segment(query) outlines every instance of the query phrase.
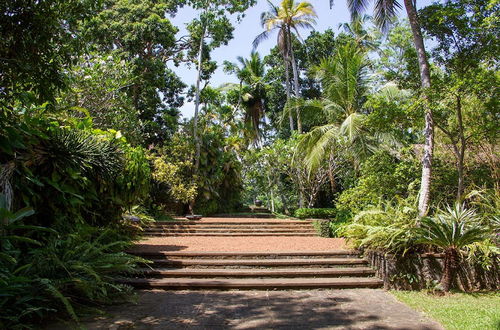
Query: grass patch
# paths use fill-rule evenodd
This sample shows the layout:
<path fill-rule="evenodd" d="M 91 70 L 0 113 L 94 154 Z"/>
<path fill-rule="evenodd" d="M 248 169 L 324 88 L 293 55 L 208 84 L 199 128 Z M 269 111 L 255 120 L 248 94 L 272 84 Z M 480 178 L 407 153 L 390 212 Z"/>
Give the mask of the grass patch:
<path fill-rule="evenodd" d="M 500 293 L 491 292 L 489 293 L 454 293 L 444 296 L 435 296 L 422 291 L 390 291 L 395 297 L 415 309 L 424 312 L 442 324 L 447 329 L 479 329 L 483 330 L 490 329 L 500 329 Z"/>

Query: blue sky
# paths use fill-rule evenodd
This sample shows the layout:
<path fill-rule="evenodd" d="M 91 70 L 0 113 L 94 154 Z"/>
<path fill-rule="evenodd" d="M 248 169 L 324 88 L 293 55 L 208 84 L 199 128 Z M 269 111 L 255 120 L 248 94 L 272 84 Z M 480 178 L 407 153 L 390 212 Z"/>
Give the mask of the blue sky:
<path fill-rule="evenodd" d="M 260 22 L 260 14 L 264 11 L 268 11 L 268 4 L 266 0 L 258 0 L 257 4 L 253 7 L 246 11 L 246 15 L 239 24 L 235 24 L 234 37 L 227 46 L 221 47 L 212 52 L 212 58 L 218 62 L 219 67 L 210 80 L 211 86 L 218 86 L 225 82 L 237 82 L 235 77 L 225 74 L 222 69 L 221 65 L 224 60 L 235 62 L 237 56 L 247 57 L 250 53 L 252 48 L 252 42 L 257 35 L 263 31 Z M 332 9 L 330 9 L 328 0 L 310 0 L 318 15 L 315 31 L 323 31 L 330 28 L 337 32 L 339 23 L 343 23 L 349 21 L 350 17 L 345 0 L 336 0 Z M 178 13 L 171 21 L 180 28 L 178 36 L 185 34 L 184 25 L 197 16 L 197 12 L 191 8 L 183 8 Z M 190 85 L 195 83 L 196 75 L 196 69 L 193 65 L 190 69 L 184 65 L 177 67 L 172 66 L 172 69 L 179 75 L 184 82 Z M 265 56 L 276 43 L 276 37 L 273 36 L 261 44 L 258 49 L 259 53 Z M 194 104 L 187 102 L 181 109 L 182 115 L 186 118 L 192 117 L 194 110 Z M 419 6 L 431 4 L 431 0 L 424 0 L 419 3 Z M 309 31 L 303 31 L 302 36 L 304 38 L 311 32 Z M 400 17 L 406 14 L 402 11 L 400 11 Z M 280 0 L 271 0 L 276 4 Z"/>

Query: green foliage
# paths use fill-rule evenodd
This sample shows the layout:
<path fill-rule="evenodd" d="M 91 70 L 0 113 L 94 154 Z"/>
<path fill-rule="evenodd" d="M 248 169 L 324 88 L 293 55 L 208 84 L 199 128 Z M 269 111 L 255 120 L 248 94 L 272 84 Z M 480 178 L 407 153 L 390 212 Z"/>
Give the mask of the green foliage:
<path fill-rule="evenodd" d="M 31 91 L 40 103 L 55 97 L 56 92 L 66 85 L 64 70 L 74 61 L 74 57 L 81 49 L 82 41 L 77 32 L 79 23 L 93 14 L 99 2 L 95 1 L 65 0 L 58 0 L 47 2 L 34 2 L 27 0 L 16 0 L 14 1 L 1 1 L 0 6 L 0 34 L 0 96 L 3 102 L 25 97 Z"/>
<path fill-rule="evenodd" d="M 350 243 L 357 248 L 362 248 L 387 251 L 395 253 L 404 253 L 408 250 L 414 247 L 416 236 L 414 230 L 418 223 L 417 211 L 413 201 L 409 200 L 399 200 L 394 202 L 388 202 L 367 209 L 356 214 L 352 221 L 348 223 L 340 230 L 339 234 L 347 238 Z"/>
<path fill-rule="evenodd" d="M 84 221 L 98 224 L 110 223 L 120 219 L 124 210 L 144 198 L 148 190 L 149 169 L 142 150 L 130 147 L 116 132 L 89 131 L 68 127 L 62 127 L 54 121 L 38 116 L 33 118 L 17 116 L 10 127 L 18 131 L 17 139 L 9 142 L 12 152 L 3 156 L 2 162 L 10 164 L 17 170 L 15 176 L 10 179 L 18 207 L 21 202 L 35 208 L 37 223 L 47 225 L 52 224 L 63 225 L 68 217 L 74 222 Z M 58 218 L 66 219 L 58 222 Z"/>
<path fill-rule="evenodd" d="M 112 129 L 122 132 L 128 141 L 136 144 L 144 142 L 141 133 L 142 124 L 132 101 L 127 92 L 136 79 L 131 63 L 120 58 L 115 52 L 101 54 L 93 53 L 81 56 L 76 64 L 71 69 L 68 74 L 69 85 L 67 90 L 63 91 L 60 96 L 58 107 L 62 107 L 61 112 L 66 112 L 70 115 L 79 116 L 78 111 L 88 114 L 92 119 L 93 127 L 105 130 Z"/>
<path fill-rule="evenodd" d="M 158 189 L 166 190 L 170 199 L 176 202 L 187 204 L 195 199 L 197 194 L 197 184 L 193 177 L 193 150 L 186 136 L 181 134 L 177 134 L 173 136 L 171 143 L 168 146 L 161 149 L 157 153 L 150 156 L 153 169 L 152 177 Z"/>
<path fill-rule="evenodd" d="M 107 2 L 105 7 L 82 26 L 83 33 L 95 50 L 105 53 L 111 53 L 120 60 L 127 61 L 126 65 L 132 69 L 133 81 L 125 86 L 127 92 L 142 124 L 140 125 L 141 137 L 146 143 L 161 142 L 171 134 L 176 129 L 178 112 L 177 108 L 183 104 L 183 98 L 179 95 L 186 86 L 175 73 L 164 65 L 167 59 L 178 61 L 182 53 L 177 47 L 175 34 L 179 31 L 177 27 L 173 26 L 165 13 L 175 13 L 180 2 L 159 2 L 147 0 L 134 1 L 122 0 Z"/>
<path fill-rule="evenodd" d="M 265 111 L 266 91 L 267 87 L 264 81 L 265 69 L 264 64 L 258 53 L 252 52 L 249 60 L 238 56 L 238 61 L 241 65 L 241 68 L 234 64 L 226 61 L 224 70 L 227 72 L 235 73 L 240 81 L 238 90 L 237 107 L 242 106 L 244 110 L 244 122 L 253 129 L 249 132 L 245 132 L 249 140 L 255 143 L 259 142 L 262 137 L 261 126 Z"/>
<path fill-rule="evenodd" d="M 461 70 L 468 70 L 470 65 L 474 66 L 483 59 L 490 63 L 495 62 L 500 45 L 498 41 L 499 5 L 497 1 L 479 0 L 454 0 L 443 3 L 435 3 L 420 10 L 419 15 L 422 21 L 422 27 L 427 33 L 438 41 L 433 50 L 433 57 L 439 62 Z"/>
<path fill-rule="evenodd" d="M 195 211 L 198 205 L 213 205 L 208 208 L 202 208 L 209 214 L 214 213 L 214 202 L 217 206 L 217 212 L 228 212 L 237 210 L 241 202 L 240 200 L 242 188 L 241 165 L 238 159 L 237 153 L 238 145 L 232 145 L 233 140 L 226 137 L 224 131 L 219 127 L 212 125 L 206 121 L 202 136 L 202 148 L 200 160 L 200 167 L 197 179 L 198 185 L 198 195 L 195 206 Z"/>
<path fill-rule="evenodd" d="M 328 220 L 316 220 L 312 222 L 315 229 L 320 237 L 324 237 L 326 238 L 331 237 L 330 225 L 330 221 Z"/>
<path fill-rule="evenodd" d="M 331 219 L 336 217 L 337 211 L 336 209 L 330 208 L 300 208 L 296 210 L 295 211 L 294 216 L 301 219 L 305 219 L 309 218 L 316 219 Z"/>
<path fill-rule="evenodd" d="M 461 249 L 468 245 L 478 242 L 486 238 L 487 230 L 478 226 L 477 216 L 474 210 L 464 208 L 461 204 L 457 204 L 452 208 L 448 206 L 445 212 L 441 212 L 434 218 L 426 217 L 421 219 L 421 226 L 416 230 L 420 237 L 416 242 L 433 245 L 443 249 L 452 248 Z"/>
<path fill-rule="evenodd" d="M 418 161 L 410 152 L 406 151 L 406 157 L 401 159 L 396 158 L 386 151 L 379 151 L 364 162 L 361 166 L 359 179 L 354 187 L 343 191 L 339 197 L 336 205 L 338 209 L 350 212 L 354 214 L 370 206 L 375 206 L 382 200 L 397 197 L 405 198 L 411 195 L 415 195 L 417 187 L 419 166 Z"/>
<path fill-rule="evenodd" d="M 22 240 L 11 237 L 2 237 L 2 253 L 10 246 L 8 253 L 16 257 L 7 264 L 0 261 L 0 291 L 2 295 L 0 302 L 0 326 L 8 328 L 24 328 L 36 323 L 49 315 L 67 315 L 76 320 L 82 312 L 82 308 L 129 299 L 132 288 L 113 282 L 118 274 L 132 271 L 141 259 L 121 252 L 130 243 L 122 240 L 110 229 L 103 230 L 83 225 L 64 238 L 57 234 L 45 235 L 43 247 L 32 249 L 28 253 L 24 252 L 25 247 Z"/>
<path fill-rule="evenodd" d="M 146 197 L 149 191 L 150 169 L 143 149 L 131 147 L 118 131 L 92 130 L 91 121 L 78 121 L 68 117 L 57 120 L 48 112 L 48 106 L 24 108 L 18 112 L 2 112 L 10 119 L 9 124 L 0 128 L 2 143 L 0 188 L 3 193 L 0 205 L 0 290 L 0 321 L 3 328 L 24 328 L 53 314 L 65 314 L 76 319 L 82 307 L 111 301 L 129 294 L 132 289 L 114 283 L 114 279 L 119 273 L 133 269 L 139 260 L 122 252 L 129 244 L 130 239 L 117 233 L 126 231 L 120 227 L 123 212 Z M 14 213 L 9 208 L 18 208 L 23 204 L 31 207 Z"/>
<path fill-rule="evenodd" d="M 487 228 L 479 226 L 474 210 L 468 209 L 458 203 L 452 208 L 448 206 L 446 212 L 440 212 L 435 218 L 425 217 L 421 219 L 421 226 L 415 229 L 417 236 L 417 242 L 437 247 L 444 251 L 444 268 L 441 280 L 441 285 L 444 291 L 448 292 L 453 284 L 453 281 L 460 257 L 461 250 L 473 244 L 485 241 L 488 236 L 488 232 Z M 493 245 L 494 251 L 494 255 L 498 254 L 499 249 Z M 477 253 L 477 246 L 475 246 L 472 251 Z M 488 254 L 483 255 L 488 257 Z"/>

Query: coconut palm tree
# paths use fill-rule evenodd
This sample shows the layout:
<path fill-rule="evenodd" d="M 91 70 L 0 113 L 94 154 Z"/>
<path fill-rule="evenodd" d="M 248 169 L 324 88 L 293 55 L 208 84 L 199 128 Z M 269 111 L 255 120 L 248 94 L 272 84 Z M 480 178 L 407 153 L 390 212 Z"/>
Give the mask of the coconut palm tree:
<path fill-rule="evenodd" d="M 372 17 L 368 15 L 364 15 L 355 17 L 348 23 L 343 23 L 339 24 L 339 29 L 343 29 L 346 34 L 354 38 L 355 42 L 361 47 L 365 49 L 374 50 L 377 45 L 374 41 L 374 37 L 365 28 L 365 24 L 371 21 Z"/>
<path fill-rule="evenodd" d="M 272 32 L 278 31 L 278 35 L 277 44 L 282 54 L 285 65 L 285 78 L 287 89 L 287 101 L 289 101 L 291 93 L 290 91 L 289 70 L 291 64 L 293 75 L 295 97 L 300 98 L 298 70 L 292 43 L 292 32 L 300 38 L 299 28 L 312 28 L 316 23 L 315 19 L 317 16 L 311 3 L 305 1 L 297 3 L 293 0 L 282 0 L 279 6 L 276 6 L 269 1 L 270 10 L 261 14 L 261 23 L 265 30 L 255 38 L 253 43 L 254 49 L 264 40 L 268 38 Z M 297 128 L 300 134 L 302 131 L 302 127 L 299 110 L 297 112 Z M 290 113 L 290 127 L 293 131 L 293 119 Z"/>
<path fill-rule="evenodd" d="M 431 110 L 426 92 L 431 86 L 430 67 L 426 53 L 420 24 L 418 18 L 415 0 L 403 0 L 405 8 L 411 28 L 419 64 L 424 110 L 424 117 L 425 121 L 424 136 L 425 140 L 422 161 L 422 169 L 421 184 L 418 207 L 420 216 L 424 216 L 427 213 L 430 195 L 430 190 L 434 141 L 434 126 L 432 110 Z M 383 32 L 387 31 L 391 22 L 396 16 L 398 10 L 402 8 L 401 4 L 397 0 L 385 1 L 380 1 L 376 0 L 374 7 L 374 21 L 380 27 Z M 347 0 L 348 7 L 353 18 L 360 16 L 369 6 L 371 0 Z M 333 0 L 330 0 L 330 8 L 333 4 Z"/>
<path fill-rule="evenodd" d="M 238 78 L 240 83 L 236 86 L 227 83 L 225 87 L 238 88 L 239 97 L 238 106 L 243 108 L 244 112 L 244 120 L 246 124 L 252 127 L 252 138 L 256 143 L 261 139 L 261 125 L 265 115 L 265 108 L 266 86 L 264 79 L 265 73 L 265 67 L 261 57 L 257 52 L 252 52 L 249 59 L 241 57 L 237 57 L 239 65 L 225 61 L 225 66 L 224 71 L 234 73 Z"/>
<path fill-rule="evenodd" d="M 444 291 L 448 292 L 454 279 L 459 260 L 461 250 L 468 245 L 485 240 L 488 236 L 488 230 L 484 227 L 479 226 L 477 221 L 475 211 L 466 209 L 463 205 L 457 203 L 453 208 L 447 207 L 447 211 L 437 215 L 435 218 L 425 217 L 421 219 L 421 226 L 415 230 L 420 237 L 417 242 L 432 245 L 444 250 L 444 267 L 441 281 L 441 285 Z"/>
<path fill-rule="evenodd" d="M 318 102 L 318 100 L 305 102 L 302 110 L 322 112 L 329 122 L 328 124 L 314 128 L 302 137 L 298 149 L 306 154 L 306 161 L 311 170 L 315 168 L 336 148 L 343 144 L 344 149 L 352 153 L 352 159 L 358 160 L 367 157 L 375 148 L 373 139 L 364 126 L 365 115 L 361 112 L 366 99 L 367 87 L 366 55 L 353 41 L 339 48 L 334 56 L 322 60 L 313 70 L 323 86 L 325 98 Z"/>

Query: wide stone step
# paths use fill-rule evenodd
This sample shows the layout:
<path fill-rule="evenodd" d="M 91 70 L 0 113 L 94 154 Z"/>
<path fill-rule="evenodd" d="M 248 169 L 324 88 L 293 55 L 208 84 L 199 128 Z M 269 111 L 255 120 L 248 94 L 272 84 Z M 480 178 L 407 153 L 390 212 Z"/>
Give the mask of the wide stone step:
<path fill-rule="evenodd" d="M 256 212 L 256 213 L 236 214 L 216 214 L 209 216 L 204 217 L 204 219 L 217 218 L 271 218 L 276 218 L 275 214 L 269 213 L 260 213 Z"/>
<path fill-rule="evenodd" d="M 208 232 L 216 232 L 214 233 L 223 232 L 236 232 L 241 233 L 264 232 L 308 232 L 315 233 L 314 228 L 288 228 L 266 229 L 259 228 L 253 229 L 226 228 L 206 228 L 178 229 L 174 228 L 168 229 L 148 229 L 144 232 L 151 233 L 160 233 L 164 232 L 166 233 L 177 232 L 181 233 L 188 232 L 201 232 L 199 233 Z"/>
<path fill-rule="evenodd" d="M 312 224 L 312 222 L 304 220 L 305 221 L 265 221 L 261 222 L 253 221 L 252 222 L 246 221 L 237 222 L 211 221 L 177 221 L 155 222 L 151 223 L 150 226 L 161 226 L 182 225 L 235 225 L 233 226 L 242 225 L 256 225 L 254 226 L 263 225 L 274 225 L 279 224 L 290 225 L 297 224 L 295 225 L 306 224 Z"/>
<path fill-rule="evenodd" d="M 285 289 L 328 288 L 373 288 L 382 286 L 383 282 L 376 278 L 354 277 L 328 278 L 285 278 L 237 279 L 206 279 L 176 278 L 148 279 L 127 279 L 120 282 L 131 285 L 137 288 L 152 289 L 248 289 Z"/>
<path fill-rule="evenodd" d="M 156 226 L 146 227 L 146 229 L 156 230 L 157 229 L 224 229 L 228 228 L 235 229 L 266 229 L 289 228 L 313 228 L 312 224 L 301 224 L 293 225 L 278 224 L 274 225 L 239 225 L 235 226 L 227 225 L 175 225 L 167 226 L 169 225 L 160 226 Z"/>
<path fill-rule="evenodd" d="M 254 258 L 263 259 L 290 258 L 315 258 L 348 257 L 359 256 L 359 251 L 351 250 L 314 251 L 293 251 L 271 252 L 262 252 L 258 251 L 252 252 L 220 252 L 188 251 L 148 251 L 132 250 L 127 252 L 129 253 L 146 258 L 154 258 L 158 259 L 165 258 L 234 258 L 238 259 L 247 258 L 256 259 Z"/>
<path fill-rule="evenodd" d="M 143 236 L 202 236 L 227 236 L 231 237 L 240 236 L 286 236 L 316 236 L 316 233 L 310 233 L 292 232 L 288 233 L 284 232 L 262 233 L 223 233 L 225 232 L 218 233 L 214 232 L 200 233 L 149 233 L 145 232 Z"/>
<path fill-rule="evenodd" d="M 364 265 L 368 263 L 365 259 L 357 258 L 298 258 L 294 259 L 151 259 L 155 265 L 161 265 L 174 267 L 175 266 L 253 266 L 264 266 L 268 267 L 291 266 L 303 266 L 326 265 Z"/>
<path fill-rule="evenodd" d="M 137 271 L 142 275 L 147 276 L 182 277 L 258 277 L 333 277 L 352 276 L 356 277 L 371 276 L 375 274 L 374 270 L 369 267 L 350 267 L 348 268 L 298 268 L 244 269 L 200 269 L 196 268 L 192 269 L 141 269 Z"/>

